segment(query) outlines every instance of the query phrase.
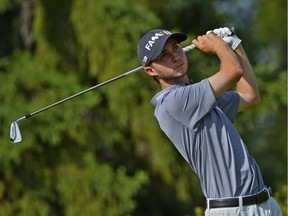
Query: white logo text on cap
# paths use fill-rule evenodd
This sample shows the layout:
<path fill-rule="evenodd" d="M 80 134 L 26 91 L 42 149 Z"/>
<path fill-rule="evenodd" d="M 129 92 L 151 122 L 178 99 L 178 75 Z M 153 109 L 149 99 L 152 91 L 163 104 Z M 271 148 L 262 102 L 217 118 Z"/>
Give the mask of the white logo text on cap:
<path fill-rule="evenodd" d="M 153 45 L 158 38 L 159 40 L 159 37 L 166 35 L 171 35 L 171 32 L 167 31 L 162 31 L 158 33 L 155 33 L 155 35 L 151 37 L 151 38 L 147 43 L 145 46 L 146 49 L 150 51 L 150 50 L 153 46 Z"/>

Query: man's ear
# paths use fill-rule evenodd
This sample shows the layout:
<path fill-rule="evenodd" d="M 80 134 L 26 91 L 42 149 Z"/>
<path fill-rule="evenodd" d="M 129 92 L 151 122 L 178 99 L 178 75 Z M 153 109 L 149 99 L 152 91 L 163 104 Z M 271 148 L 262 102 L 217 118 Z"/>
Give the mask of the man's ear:
<path fill-rule="evenodd" d="M 150 66 L 144 68 L 145 71 L 148 75 L 153 77 L 158 75 L 156 71 L 154 70 L 156 69 L 154 69 Z"/>

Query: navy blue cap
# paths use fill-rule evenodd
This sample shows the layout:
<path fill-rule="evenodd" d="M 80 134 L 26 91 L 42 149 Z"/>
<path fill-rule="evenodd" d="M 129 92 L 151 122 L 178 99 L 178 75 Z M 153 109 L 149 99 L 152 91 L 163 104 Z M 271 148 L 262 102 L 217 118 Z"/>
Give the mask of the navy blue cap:
<path fill-rule="evenodd" d="M 183 33 L 178 32 L 174 33 L 172 33 L 166 30 L 162 29 L 156 29 L 148 32 L 139 40 L 137 48 L 137 52 L 138 58 L 141 64 L 145 66 L 149 66 L 153 60 L 155 60 L 161 53 L 165 45 L 166 41 L 170 38 L 172 38 L 179 42 L 179 43 L 186 40 L 187 39 L 187 35 Z"/>

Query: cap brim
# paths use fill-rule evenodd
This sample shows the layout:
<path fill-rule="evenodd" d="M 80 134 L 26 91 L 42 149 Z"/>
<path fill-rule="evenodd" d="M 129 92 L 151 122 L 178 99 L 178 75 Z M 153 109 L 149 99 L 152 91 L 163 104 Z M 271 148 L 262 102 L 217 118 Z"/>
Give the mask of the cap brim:
<path fill-rule="evenodd" d="M 187 35 L 183 33 L 177 32 L 178 33 L 173 33 L 172 36 L 171 34 L 169 38 L 172 38 L 178 41 L 179 43 L 185 41 L 187 39 Z"/>
<path fill-rule="evenodd" d="M 158 58 L 158 57 L 161 53 L 165 45 L 167 40 L 170 38 L 174 39 L 179 43 L 185 41 L 187 39 L 187 35 L 183 33 L 177 32 L 170 35 L 167 35 L 167 36 L 164 41 L 163 39 L 156 49 L 152 56 L 150 60 L 150 63 L 157 58 Z"/>

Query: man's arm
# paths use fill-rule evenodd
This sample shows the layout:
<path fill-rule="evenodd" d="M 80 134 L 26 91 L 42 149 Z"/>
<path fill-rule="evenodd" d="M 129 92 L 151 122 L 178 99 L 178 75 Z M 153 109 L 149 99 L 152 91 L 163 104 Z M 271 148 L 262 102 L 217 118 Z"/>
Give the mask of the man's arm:
<path fill-rule="evenodd" d="M 260 103 L 260 96 L 255 75 L 251 66 L 248 58 L 243 48 L 240 43 L 241 41 L 233 31 L 226 27 L 222 28 L 220 28 L 209 31 L 205 34 L 208 34 L 212 32 L 214 33 L 223 39 L 235 52 L 238 58 L 241 65 L 241 67 L 243 71 L 243 75 L 239 81 L 237 82 L 236 89 L 240 96 L 240 102 L 239 106 L 238 111 L 243 111 L 254 106 L 255 106 Z"/>
<path fill-rule="evenodd" d="M 213 33 L 209 33 L 208 35 L 204 36 L 200 36 L 192 41 L 192 42 L 197 48 L 206 53 L 211 53 L 217 55 L 220 61 L 220 68 L 218 72 L 208 78 L 210 84 L 214 94 L 215 98 L 219 96 L 230 88 L 238 82 L 239 82 L 243 74 L 242 67 L 240 63 L 239 58 L 233 50 L 218 36 Z"/>
<path fill-rule="evenodd" d="M 256 78 L 253 71 L 248 58 L 242 46 L 243 45 L 239 45 L 235 51 L 236 55 L 237 55 L 241 65 L 243 71 L 243 75 L 236 85 L 236 91 L 239 93 L 240 97 L 240 102 L 238 110 L 238 112 L 243 111 L 247 109 L 255 106 L 260 103 L 260 96 Z"/>

